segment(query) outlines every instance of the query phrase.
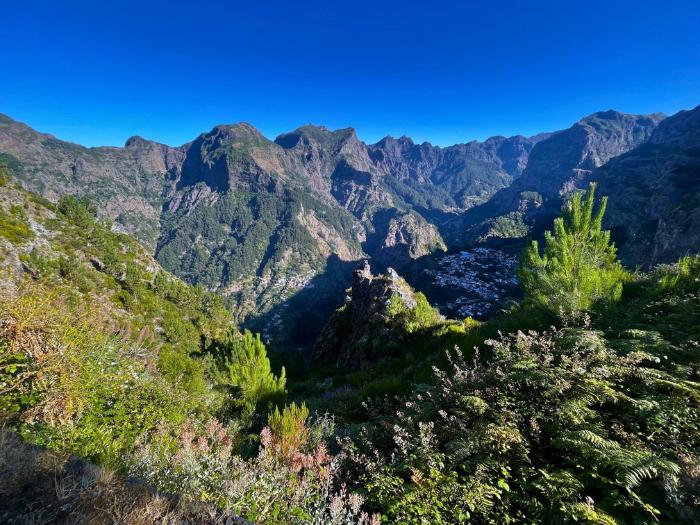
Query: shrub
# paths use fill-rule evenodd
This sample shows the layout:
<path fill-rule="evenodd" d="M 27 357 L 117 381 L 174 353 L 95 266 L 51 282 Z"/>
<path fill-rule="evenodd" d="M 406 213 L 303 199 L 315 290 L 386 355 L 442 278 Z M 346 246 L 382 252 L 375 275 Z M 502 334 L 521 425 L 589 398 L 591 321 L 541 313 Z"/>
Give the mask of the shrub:
<path fill-rule="evenodd" d="M 232 453 L 231 443 L 235 440 L 230 431 L 214 419 L 204 424 L 187 421 L 178 435 L 162 431 L 139 448 L 134 456 L 131 471 L 145 481 L 165 491 L 176 492 L 186 499 L 201 499 L 212 502 L 256 523 L 281 525 L 292 524 L 365 525 L 378 524 L 378 519 L 362 512 L 363 498 L 342 488 L 335 489 L 337 466 L 322 444 L 308 454 L 290 450 L 291 456 L 283 455 L 277 445 L 280 439 L 267 426 L 261 434 L 261 447 L 257 455 L 251 459 L 245 459 Z M 312 427 L 307 435 L 311 436 L 317 433 Z M 297 407 L 293 420 L 300 414 Z"/>
<path fill-rule="evenodd" d="M 488 523 L 589 521 L 603 523 L 652 521 L 661 517 L 675 523 L 684 512 L 694 514 L 677 489 L 683 460 L 697 465 L 697 448 L 700 443 L 700 385 L 658 369 L 658 358 L 639 347 L 625 355 L 618 355 L 599 333 L 589 330 L 570 329 L 536 333 L 519 333 L 490 342 L 491 361 L 467 363 L 459 353 L 452 357 L 449 371 L 436 370 L 437 385 L 420 390 L 402 407 L 391 425 L 367 426 L 358 441 L 345 442 L 350 475 L 356 477 L 368 492 L 370 508 L 379 508 L 391 523 Z"/>
<path fill-rule="evenodd" d="M 268 427 L 270 431 L 271 438 L 268 446 L 272 445 L 274 439 L 274 446 L 278 451 L 282 458 L 292 459 L 295 453 L 302 450 L 304 446 L 309 440 L 309 431 L 306 426 L 306 422 L 309 416 L 309 412 L 305 404 L 297 405 L 295 402 L 280 411 L 277 406 L 268 416 Z"/>
<path fill-rule="evenodd" d="M 33 239 L 35 235 L 28 222 L 26 213 L 21 207 L 14 205 L 8 213 L 0 209 L 0 235 L 14 244 L 21 244 L 28 240 Z"/>
<path fill-rule="evenodd" d="M 123 454 L 132 447 L 137 437 L 152 428 L 160 421 L 181 422 L 196 401 L 152 370 L 148 348 L 114 336 L 111 321 L 99 315 L 99 310 L 89 303 L 74 307 L 65 301 L 61 289 L 49 290 L 36 284 L 36 288 L 17 299 L 0 304 L 0 377 L 2 384 L 1 416 L 31 441 L 98 460 L 104 464 L 120 467 Z"/>

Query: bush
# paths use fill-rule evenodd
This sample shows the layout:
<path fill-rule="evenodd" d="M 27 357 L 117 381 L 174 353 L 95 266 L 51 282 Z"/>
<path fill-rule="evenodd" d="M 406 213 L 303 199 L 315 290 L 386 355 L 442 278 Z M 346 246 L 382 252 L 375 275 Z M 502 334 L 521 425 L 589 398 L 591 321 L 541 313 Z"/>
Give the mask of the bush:
<path fill-rule="evenodd" d="M 0 378 L 3 385 L 0 406 L 2 420 L 20 430 L 23 436 L 31 441 L 84 456 L 118 468 L 124 453 L 132 448 L 137 437 L 154 428 L 159 421 L 181 422 L 196 400 L 152 371 L 147 348 L 113 336 L 110 322 L 89 304 L 74 306 L 66 302 L 60 289 L 52 291 L 39 287 L 17 299 L 0 304 Z"/>
<path fill-rule="evenodd" d="M 0 210 L 0 235 L 14 244 L 21 244 L 28 240 L 34 239 L 35 235 L 28 222 L 27 215 L 21 207 L 17 206 L 13 206 L 9 213 Z"/>
<path fill-rule="evenodd" d="M 379 523 L 376 517 L 371 517 L 361 511 L 363 498 L 356 494 L 348 493 L 345 488 L 335 489 L 337 464 L 321 444 L 309 453 L 302 453 L 299 449 L 282 452 L 278 446 L 283 438 L 266 427 L 261 434 L 261 448 L 256 456 L 248 460 L 232 453 L 232 432 L 213 419 L 203 424 L 186 421 L 179 433 L 160 432 L 157 437 L 139 448 L 133 459 L 131 471 L 145 481 L 165 491 L 178 493 L 184 498 L 194 498 L 212 502 L 256 523 L 282 525 L 290 524 L 367 525 Z M 298 416 L 302 415 L 298 406 L 293 414 L 289 411 L 278 415 L 282 419 L 299 421 Z M 312 427 L 305 436 L 318 434 Z M 308 443 L 298 443 L 303 449 Z"/>
<path fill-rule="evenodd" d="M 402 407 L 391 425 L 367 426 L 358 442 L 348 441 L 345 448 L 351 475 L 368 491 L 370 508 L 380 509 L 390 523 L 491 523 L 584 521 L 602 523 L 649 522 L 662 517 L 669 522 L 681 522 L 680 516 L 693 515 L 691 500 L 681 494 L 678 483 L 697 476 L 697 448 L 700 443 L 700 386 L 672 373 L 658 370 L 658 358 L 639 345 L 631 352 L 620 356 L 600 334 L 590 330 L 569 329 L 537 333 L 520 333 L 489 342 L 491 361 L 467 363 L 458 352 L 447 371 L 436 371 L 436 386 L 420 390 Z"/>

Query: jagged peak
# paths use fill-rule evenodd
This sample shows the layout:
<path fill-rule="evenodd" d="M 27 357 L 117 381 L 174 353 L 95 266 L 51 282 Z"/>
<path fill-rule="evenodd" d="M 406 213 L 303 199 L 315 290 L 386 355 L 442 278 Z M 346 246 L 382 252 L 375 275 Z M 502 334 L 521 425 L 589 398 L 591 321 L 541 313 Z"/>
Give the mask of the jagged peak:
<path fill-rule="evenodd" d="M 381 146 L 387 144 L 396 143 L 404 145 L 411 145 L 411 146 L 415 144 L 412 138 L 404 134 L 397 138 L 396 138 L 391 135 L 387 135 L 378 141 L 374 146 Z"/>
<path fill-rule="evenodd" d="M 357 139 L 355 128 L 350 127 L 333 130 L 321 125 L 307 124 L 287 133 L 280 134 L 275 140 L 275 143 L 289 150 L 298 144 L 302 137 L 309 141 L 323 144 L 326 143 L 338 143 L 345 142 L 352 139 Z"/>
<path fill-rule="evenodd" d="M 595 112 L 579 120 L 577 124 L 587 124 L 602 120 L 611 121 L 617 121 L 627 119 L 639 120 L 650 119 L 658 123 L 666 117 L 663 113 L 641 114 L 633 114 L 625 113 L 612 109 Z"/>
<path fill-rule="evenodd" d="M 128 138 L 125 143 L 124 148 L 131 148 L 140 147 L 148 145 L 153 144 L 153 142 L 142 137 L 137 135 L 135 135 Z"/>

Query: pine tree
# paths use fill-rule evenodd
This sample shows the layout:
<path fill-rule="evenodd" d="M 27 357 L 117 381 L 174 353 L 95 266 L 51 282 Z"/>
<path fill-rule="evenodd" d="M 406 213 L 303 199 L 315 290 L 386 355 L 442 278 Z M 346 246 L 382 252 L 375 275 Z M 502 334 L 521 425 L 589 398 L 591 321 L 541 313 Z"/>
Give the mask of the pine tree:
<path fill-rule="evenodd" d="M 265 346 L 259 334 L 254 335 L 248 329 L 242 334 L 233 331 L 219 349 L 219 357 L 221 373 L 219 378 L 221 382 L 235 388 L 240 391 L 241 404 L 252 412 L 256 404 L 262 401 L 283 397 L 285 393 L 286 377 L 285 369 L 283 367 L 279 377 L 272 372 L 270 363 Z"/>
<path fill-rule="evenodd" d="M 540 256 L 538 243 L 534 240 L 524 253 L 520 274 L 523 289 L 527 298 L 547 310 L 566 319 L 575 319 L 599 301 L 616 301 L 621 295 L 625 272 L 616 257 L 616 248 L 610 240 L 610 232 L 602 230 L 602 222 L 608 198 L 603 197 L 595 210 L 595 184 L 591 183 L 588 192 L 576 192 L 562 209 L 562 216 L 554 220 L 554 231 L 546 231 L 544 255 Z"/>

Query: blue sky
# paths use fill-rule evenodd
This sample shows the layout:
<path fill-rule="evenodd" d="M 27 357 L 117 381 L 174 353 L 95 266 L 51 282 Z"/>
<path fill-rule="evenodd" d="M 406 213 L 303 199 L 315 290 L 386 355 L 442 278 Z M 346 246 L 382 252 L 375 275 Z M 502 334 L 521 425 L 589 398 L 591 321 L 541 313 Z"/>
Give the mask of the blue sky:
<path fill-rule="evenodd" d="M 694 1 L 465 1 L 248 1 L 55 2 L 28 0 L 2 3 L 0 33 L 0 112 L 64 139 L 88 145 L 120 145 L 134 133 L 175 146 L 220 123 L 250 122 L 270 138 L 309 122 L 334 128 L 354 126 L 362 140 L 373 142 L 388 134 L 444 145 L 497 135 L 528 134 L 566 127 L 588 113 L 612 108 L 631 113 L 673 112 L 700 104 L 700 2 Z"/>

